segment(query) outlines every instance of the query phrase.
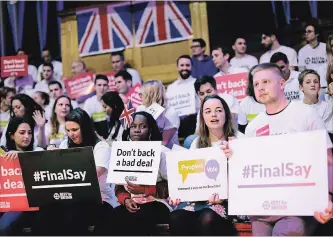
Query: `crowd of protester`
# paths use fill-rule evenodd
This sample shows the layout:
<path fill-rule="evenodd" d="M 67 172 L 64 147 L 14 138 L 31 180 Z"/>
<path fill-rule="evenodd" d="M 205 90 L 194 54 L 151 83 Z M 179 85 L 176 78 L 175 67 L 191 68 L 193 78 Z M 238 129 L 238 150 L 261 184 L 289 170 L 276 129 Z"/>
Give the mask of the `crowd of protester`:
<path fill-rule="evenodd" d="M 138 71 L 129 67 L 122 52 L 111 53 L 110 65 L 115 73 L 114 79 L 117 92 L 109 90 L 109 79 L 105 75 L 97 74 L 94 79 L 95 93 L 81 100 L 72 100 L 67 96 L 63 81 L 62 62 L 53 60 L 49 50 L 45 48 L 42 55 L 43 62 L 38 68 L 29 64 L 27 76 L 2 78 L 3 86 L 0 90 L 0 124 L 1 146 L 6 152 L 5 159 L 17 159 L 18 152 L 59 149 L 65 149 L 75 147 L 93 147 L 93 151 L 103 204 L 98 205 L 93 203 L 81 202 L 69 205 L 48 205 L 35 212 L 6 212 L 0 216 L 0 235 L 18 234 L 27 218 L 32 222 L 32 234 L 37 235 L 85 235 L 88 226 L 92 224 L 96 235 L 152 235 L 158 223 L 169 223 L 171 235 L 235 235 L 234 217 L 228 215 L 227 202 L 214 194 L 202 202 L 183 202 L 176 197 L 168 197 L 167 175 L 164 155 L 175 145 L 182 145 L 188 149 L 198 149 L 207 147 L 218 146 L 229 157 L 233 156 L 228 144 L 229 139 L 259 136 L 255 131 L 268 123 L 271 128 L 270 135 L 326 129 L 328 134 L 327 145 L 327 152 L 330 171 L 332 167 L 333 107 L 333 35 L 329 36 L 326 43 L 317 41 L 321 30 L 316 23 L 311 22 L 305 26 L 304 32 L 307 44 L 297 52 L 291 48 L 280 44 L 275 32 L 262 32 L 261 43 L 268 49 L 259 59 L 246 53 L 246 39 L 241 37 L 236 38 L 231 48 L 234 52 L 234 58 L 227 47 L 215 46 L 211 48 L 211 56 L 206 55 L 206 42 L 202 39 L 193 39 L 191 47 L 192 55 L 182 55 L 175 61 L 179 75 L 167 88 L 160 80 L 150 80 L 143 82 Z M 162 141 L 161 164 L 155 186 L 136 185 L 130 182 L 126 185 L 110 184 L 106 182 L 113 141 Z M 332 216 L 332 203 L 331 200 L 326 213 L 314 213 L 314 217 L 284 217 L 280 216 L 250 217 L 253 235 L 312 235 L 319 224 L 327 223 Z M 174 90 L 181 85 L 187 85 L 188 90 L 194 90 L 196 94 L 196 109 L 194 114 L 179 116 L 173 107 L 168 104 L 166 94 L 168 90 Z M 240 103 L 232 94 L 218 93 L 215 77 L 248 72 L 248 82 L 247 95 Z M 137 83 L 141 84 L 140 95 L 143 103 L 137 108 L 132 122 L 129 128 L 124 128 L 120 121 L 120 116 L 128 101 L 126 94 Z M 72 75 L 78 75 L 88 71 L 84 61 L 78 60 L 72 63 Z M 155 103 L 164 108 L 163 112 L 156 120 L 146 109 Z M 329 172 L 330 201 L 332 197 L 332 176 Z M 19 49 L 16 55 L 23 55 L 26 51 Z"/>

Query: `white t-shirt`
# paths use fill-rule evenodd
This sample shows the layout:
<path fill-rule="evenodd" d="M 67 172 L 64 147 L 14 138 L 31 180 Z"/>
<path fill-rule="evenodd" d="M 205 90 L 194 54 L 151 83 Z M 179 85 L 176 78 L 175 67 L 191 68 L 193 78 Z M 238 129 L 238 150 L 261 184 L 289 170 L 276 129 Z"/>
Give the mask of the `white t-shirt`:
<path fill-rule="evenodd" d="M 178 135 L 178 131 L 180 124 L 180 120 L 177 113 L 173 107 L 166 107 L 164 111 L 162 113 L 156 120 L 158 126 L 161 132 L 162 133 L 167 130 L 175 128 L 177 129 L 173 136 L 169 142 L 166 147 L 167 147 L 171 149 L 173 147 L 173 143 L 179 145 Z M 146 108 L 143 104 L 136 109 L 136 112 L 142 111 L 146 111 Z"/>
<path fill-rule="evenodd" d="M 249 71 L 252 67 L 257 65 L 258 63 L 258 59 L 255 57 L 251 55 L 245 54 L 243 57 L 239 58 L 233 57 L 230 61 L 230 65 L 233 67 L 240 68 L 244 68 Z"/>
<path fill-rule="evenodd" d="M 260 58 L 259 62 L 260 64 L 265 63 L 269 63 L 272 55 L 277 52 L 281 52 L 285 54 L 287 56 L 289 63 L 290 66 L 298 66 L 297 59 L 297 52 L 292 48 L 286 46 L 282 46 L 282 44 L 280 47 L 274 50 L 269 50 L 263 54 Z"/>
<path fill-rule="evenodd" d="M 38 72 L 36 67 L 34 65 L 30 65 L 29 63 L 28 68 L 28 74 L 31 75 L 34 81 L 34 82 L 38 82 L 37 80 L 38 76 Z"/>
<path fill-rule="evenodd" d="M 4 127 L 3 132 L 1 138 L 0 144 L 1 146 L 5 146 L 6 148 L 6 141 L 7 143 L 6 136 L 6 132 L 8 127 L 8 123 L 5 128 Z M 33 144 L 36 148 L 38 145 L 38 133 L 39 129 L 37 125 L 34 128 L 34 144 Z"/>
<path fill-rule="evenodd" d="M 308 44 L 304 46 L 299 50 L 298 57 L 299 66 L 301 67 L 305 67 L 307 69 L 312 69 L 317 71 L 321 65 L 325 64 L 327 62 L 326 45 L 326 44 L 321 42 L 314 48 L 313 48 Z"/>
<path fill-rule="evenodd" d="M 58 147 L 60 146 L 61 142 L 67 138 L 67 134 L 65 128 L 65 124 L 60 124 L 59 127 L 58 132 L 55 136 L 51 136 L 52 131 L 52 127 L 51 122 L 50 120 L 45 126 L 45 133 L 46 139 L 49 145 L 50 144 L 55 144 L 57 148 Z"/>
<path fill-rule="evenodd" d="M 317 71 L 320 77 L 320 87 L 323 88 L 327 87 L 328 86 L 327 83 L 326 79 L 327 67 L 327 63 L 323 63 L 325 64 L 321 64 L 318 68 Z"/>
<path fill-rule="evenodd" d="M 298 77 L 300 73 L 301 72 L 293 71 L 295 70 L 290 70 L 290 74 L 289 78 L 286 82 L 284 92 L 285 96 L 289 101 L 296 100 L 301 100 L 304 98 L 304 94 L 303 93 L 299 88 L 299 82 Z"/>
<path fill-rule="evenodd" d="M 117 136 L 116 135 L 115 139 L 112 139 L 112 137 L 114 134 L 116 130 L 116 125 L 113 126 L 111 131 L 109 135 L 106 140 L 107 143 L 111 146 L 114 140 L 115 141 L 122 141 L 122 136 L 124 129 L 122 125 L 120 123 L 120 125 Z"/>
<path fill-rule="evenodd" d="M 97 98 L 97 95 L 94 95 L 94 96 L 86 100 L 84 104 L 84 109 L 92 119 L 94 122 L 98 122 L 106 120 L 106 114 L 101 103 Z"/>
<path fill-rule="evenodd" d="M 241 109 L 246 115 L 248 122 L 250 122 L 260 113 L 265 111 L 266 110 L 264 105 L 257 102 L 256 102 L 252 96 L 247 96 L 241 101 L 240 105 Z"/>
<path fill-rule="evenodd" d="M 198 147 L 197 147 L 200 136 L 197 136 L 193 141 L 191 144 L 190 149 L 190 150 L 199 149 Z M 212 147 L 214 147 L 222 145 L 222 142 L 225 141 L 224 139 L 222 140 L 220 140 L 212 143 Z M 242 133 L 238 131 L 236 134 L 236 138 L 241 138 L 246 136 Z"/>
<path fill-rule="evenodd" d="M 6 112 L 2 112 L 0 109 L 0 133 L 1 135 L 5 127 L 7 127 L 7 126 L 9 122 L 10 117 L 10 113 L 9 110 Z"/>
<path fill-rule="evenodd" d="M 220 71 L 214 75 L 214 77 L 226 75 L 232 74 L 236 74 L 241 73 L 248 72 L 249 70 L 245 68 L 238 67 L 234 67 L 230 66 L 227 72 L 228 73 L 225 73 L 221 71 Z"/>
<path fill-rule="evenodd" d="M 325 125 L 323 121 L 318 115 L 314 109 L 309 107 L 298 101 L 291 101 L 285 109 L 278 113 L 273 115 L 269 115 L 265 112 L 260 113 L 246 128 L 245 134 L 247 138 L 248 137 L 264 136 L 285 134 L 297 132 L 303 132 L 315 130 L 326 129 Z M 327 133 L 327 148 L 332 148 L 332 143 Z"/>
<path fill-rule="evenodd" d="M 139 83 L 141 86 L 142 82 L 141 78 L 139 74 L 136 70 L 131 68 L 127 68 L 126 70 L 130 75 L 131 73 L 132 79 L 132 86 L 133 86 L 138 83 Z"/>
<path fill-rule="evenodd" d="M 56 80 L 60 81 L 62 80 L 63 72 L 62 67 L 62 63 L 58 61 L 54 60 L 51 62 L 54 68 L 54 72 L 53 75 Z M 38 81 L 39 83 L 42 79 L 43 68 L 43 64 L 41 64 L 38 68 Z"/>
<path fill-rule="evenodd" d="M 57 81 L 61 83 L 64 89 L 64 86 L 61 81 L 60 81 L 54 77 L 48 80 L 44 80 L 40 81 L 35 85 L 34 90 L 35 91 L 39 91 L 44 92 L 48 94 L 49 94 L 49 89 L 48 84 L 53 81 Z"/>

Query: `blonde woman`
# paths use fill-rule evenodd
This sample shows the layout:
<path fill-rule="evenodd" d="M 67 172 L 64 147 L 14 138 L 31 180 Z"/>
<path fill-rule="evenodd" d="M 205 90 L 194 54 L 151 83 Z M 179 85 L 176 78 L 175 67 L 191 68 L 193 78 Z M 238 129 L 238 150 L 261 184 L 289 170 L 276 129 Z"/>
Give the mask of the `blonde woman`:
<path fill-rule="evenodd" d="M 174 144 L 179 144 L 178 137 L 178 130 L 180 122 L 177 112 L 171 107 L 167 106 L 166 96 L 165 93 L 165 89 L 161 81 L 157 80 L 149 80 L 144 83 L 141 88 L 141 96 L 143 104 L 137 108 L 137 112 L 141 111 L 145 111 L 153 115 L 154 119 L 155 119 L 162 134 L 162 145 L 163 145 L 171 149 Z M 164 111 L 161 113 L 159 112 Z"/>

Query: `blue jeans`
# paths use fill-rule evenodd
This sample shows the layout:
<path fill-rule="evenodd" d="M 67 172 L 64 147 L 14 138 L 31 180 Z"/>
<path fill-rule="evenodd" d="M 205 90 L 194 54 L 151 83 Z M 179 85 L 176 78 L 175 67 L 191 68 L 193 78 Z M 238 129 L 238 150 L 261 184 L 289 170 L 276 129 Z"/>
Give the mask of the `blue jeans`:
<path fill-rule="evenodd" d="M 194 134 L 193 135 L 189 135 L 184 141 L 184 148 L 190 149 L 190 147 L 193 141 L 198 135 Z"/>
<path fill-rule="evenodd" d="M 13 212 L 7 212 L 2 215 L 0 219 L 0 236 L 10 235 L 10 234 L 15 228 L 15 224 L 19 222 L 20 221 L 22 217 L 24 212 L 17 212 L 11 211 Z"/>

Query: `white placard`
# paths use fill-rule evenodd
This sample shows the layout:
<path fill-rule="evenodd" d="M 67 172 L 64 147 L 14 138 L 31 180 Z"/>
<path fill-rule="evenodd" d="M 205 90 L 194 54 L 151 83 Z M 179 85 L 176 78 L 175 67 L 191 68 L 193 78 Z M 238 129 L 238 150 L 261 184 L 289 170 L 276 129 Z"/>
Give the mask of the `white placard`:
<path fill-rule="evenodd" d="M 156 185 L 157 176 L 159 168 L 161 149 L 161 141 L 114 141 L 112 145 L 111 157 L 109 166 L 107 179 L 107 183 L 126 184 L 126 180 L 136 184 L 145 185 Z"/>
<path fill-rule="evenodd" d="M 160 105 L 156 103 L 154 103 L 152 104 L 144 110 L 149 113 L 153 116 L 155 120 L 164 112 L 165 108 Z"/>
<path fill-rule="evenodd" d="M 191 87 L 188 85 L 183 84 L 185 85 L 180 85 L 174 88 L 167 90 L 166 94 L 168 103 L 168 106 L 172 106 L 176 111 L 178 115 L 179 116 L 183 116 L 187 115 L 194 114 L 196 113 L 196 109 L 195 104 L 196 103 L 195 96 L 195 90 L 193 86 Z"/>
<path fill-rule="evenodd" d="M 230 144 L 233 154 L 229 161 L 229 192 L 228 213 L 231 215 L 256 215 L 313 216 L 315 211 L 323 211 L 328 205 L 328 179 L 327 156 L 327 132 L 323 130 L 314 131 L 281 135 L 250 138 L 244 138 L 231 141 Z"/>
<path fill-rule="evenodd" d="M 189 150 L 179 145 L 175 144 L 173 144 L 172 151 L 182 151 L 186 150 L 184 151 Z"/>
<path fill-rule="evenodd" d="M 208 148 L 182 151 L 171 151 L 166 154 L 168 180 L 169 196 L 173 199 L 179 198 L 183 201 L 207 201 L 213 193 L 218 193 L 221 200 L 227 198 L 227 159 L 219 147 L 212 147 Z"/>

